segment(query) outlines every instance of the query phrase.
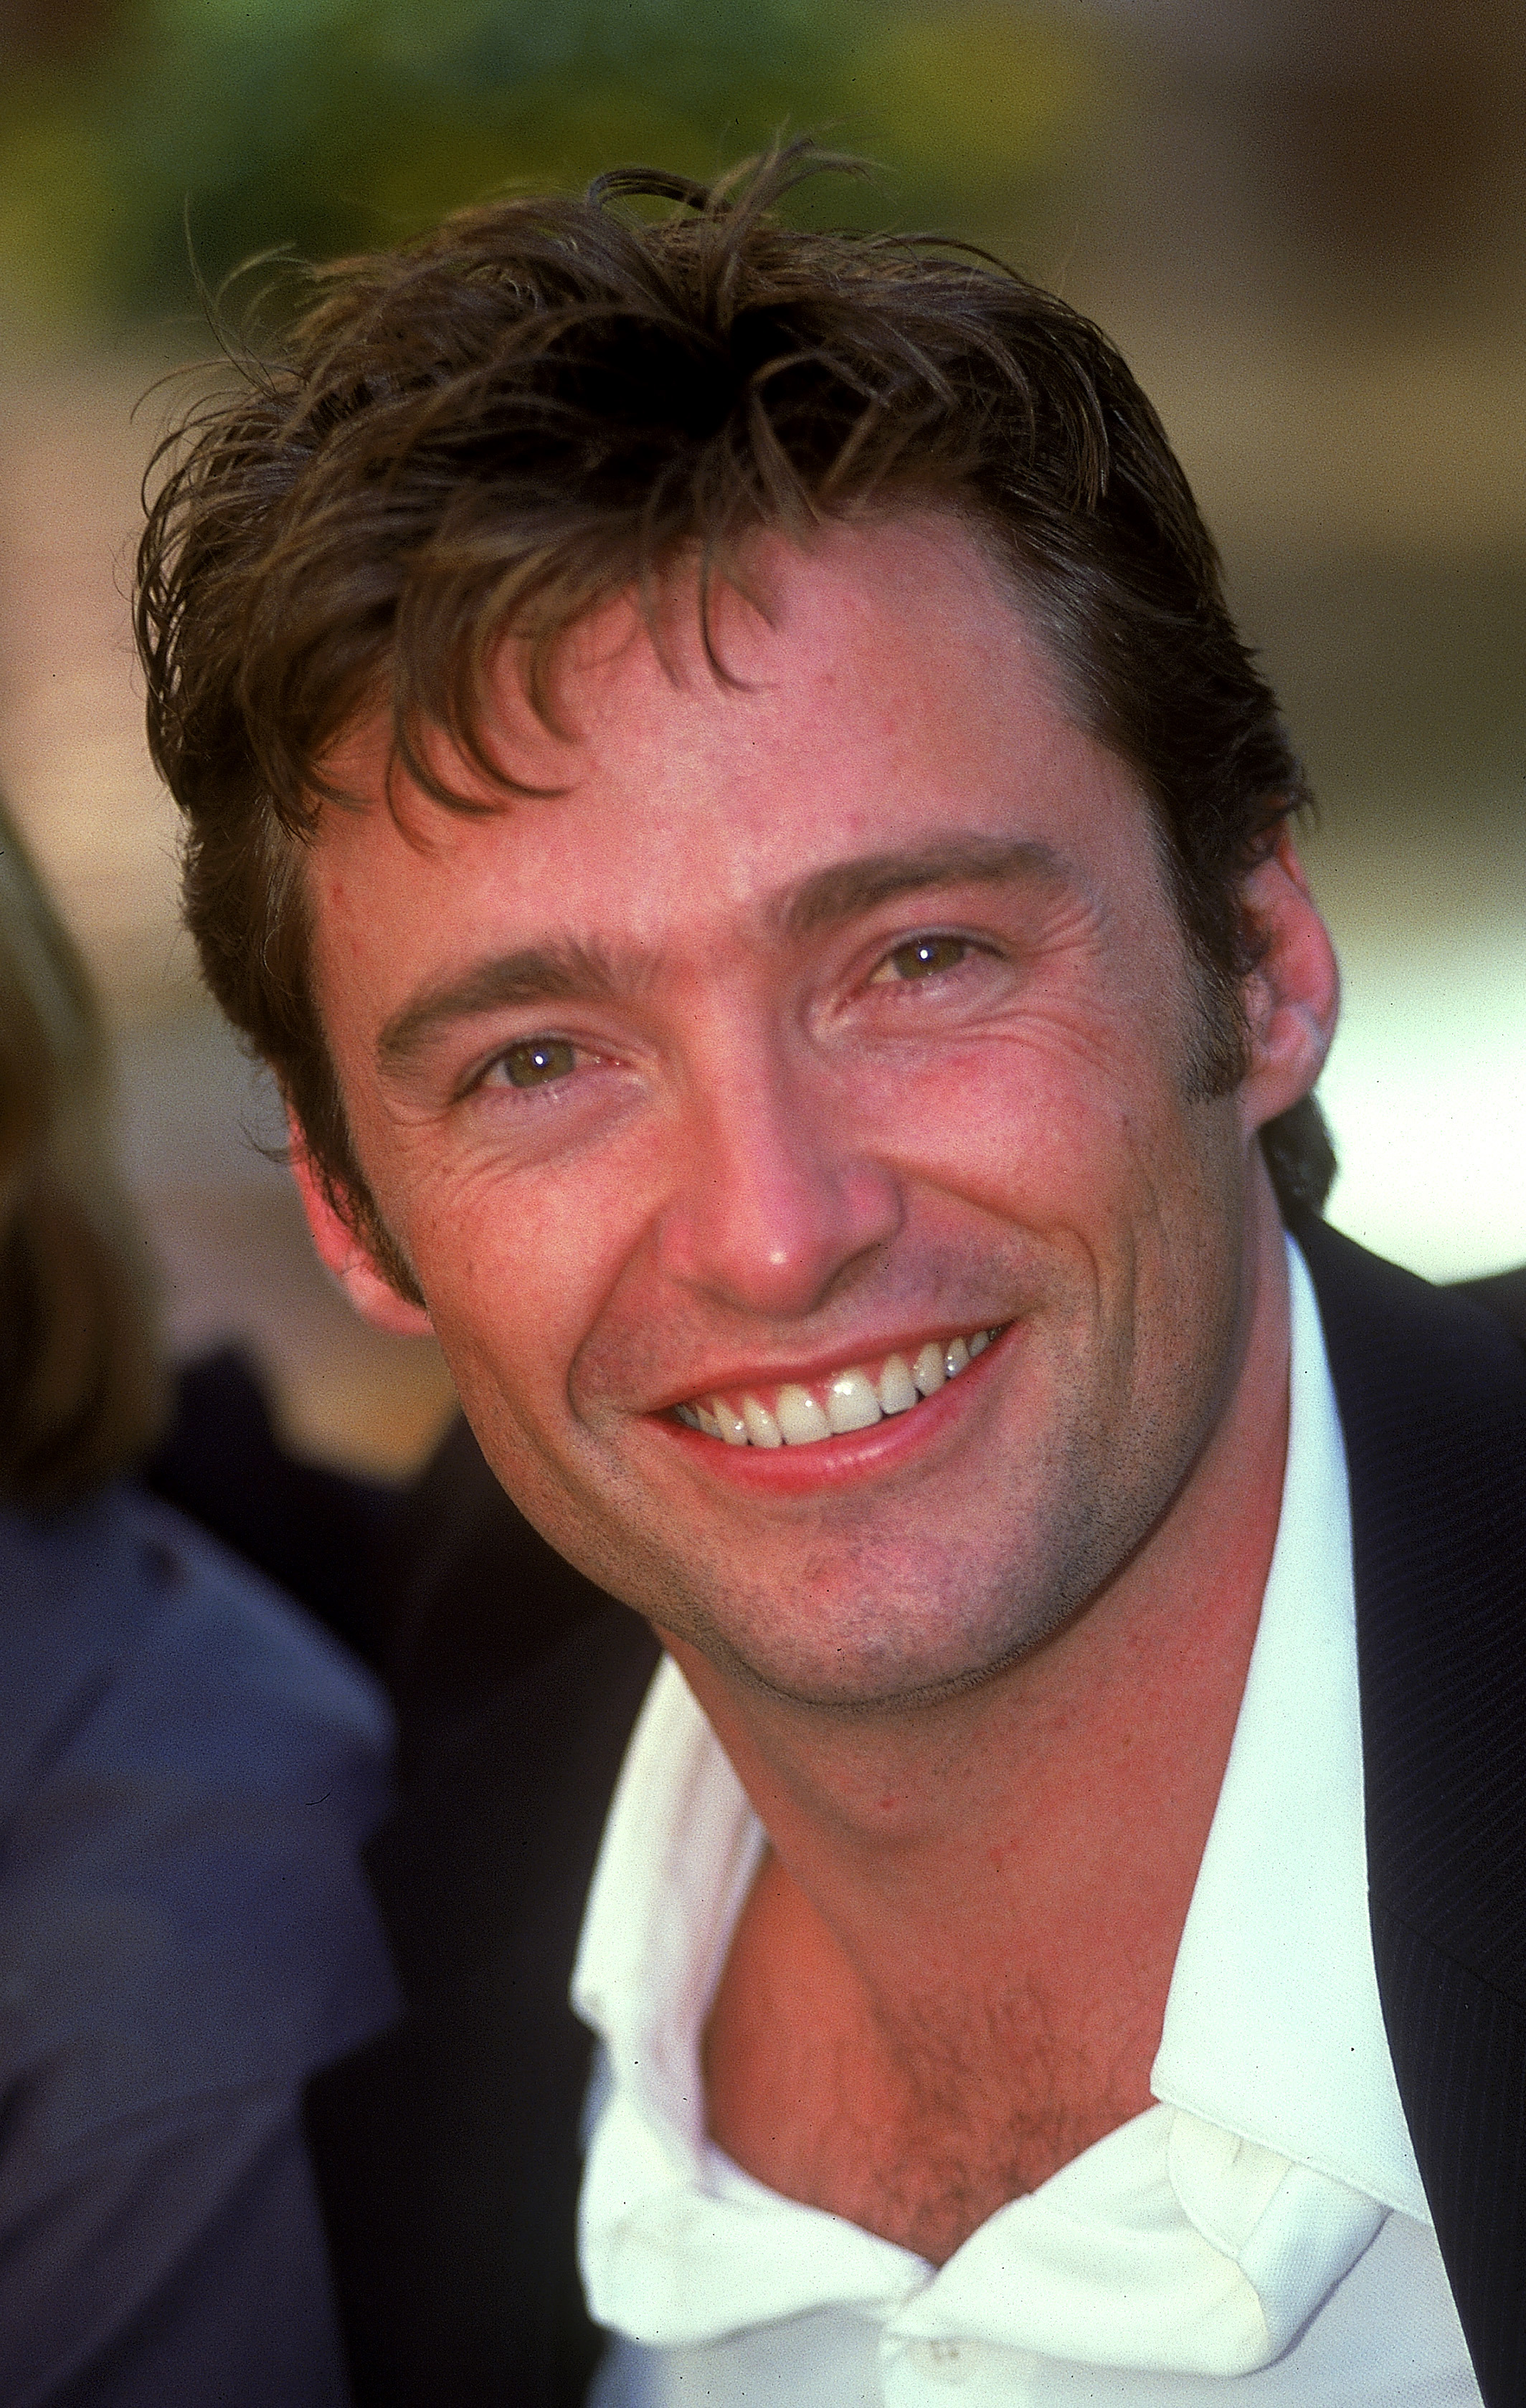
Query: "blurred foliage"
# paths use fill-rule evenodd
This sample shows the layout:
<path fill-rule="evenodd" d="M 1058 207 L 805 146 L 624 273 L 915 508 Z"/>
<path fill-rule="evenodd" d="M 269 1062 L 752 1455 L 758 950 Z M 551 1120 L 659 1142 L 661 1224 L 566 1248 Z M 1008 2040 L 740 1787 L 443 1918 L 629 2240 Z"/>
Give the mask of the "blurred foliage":
<path fill-rule="evenodd" d="M 245 256 L 281 246 L 311 258 L 392 240 L 497 188 L 578 187 L 601 167 L 635 160 L 708 177 L 785 129 L 813 131 L 877 161 L 884 179 L 861 189 L 836 181 L 825 204 L 836 219 L 1012 229 L 1064 167 L 1096 96 L 1102 62 L 1078 21 L 1001 0 L 121 0 L 94 13 L 77 0 L 64 42 L 14 8 L 0 43 L 0 265 L 12 325 L 194 314 L 187 230 L 202 277 L 213 287 Z"/>

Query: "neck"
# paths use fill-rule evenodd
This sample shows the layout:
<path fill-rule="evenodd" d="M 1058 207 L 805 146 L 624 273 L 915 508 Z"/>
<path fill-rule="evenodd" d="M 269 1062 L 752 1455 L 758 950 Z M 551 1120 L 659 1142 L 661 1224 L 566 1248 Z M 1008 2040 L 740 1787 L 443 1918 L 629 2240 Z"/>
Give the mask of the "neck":
<path fill-rule="evenodd" d="M 1288 1298 L 1281 1232 L 1269 1190 L 1251 1234 L 1240 1359 L 1225 1410 L 1176 1498 L 1135 1556 L 1055 1636 L 980 1685 L 877 1716 L 828 1714 L 743 1686 L 679 1641 L 672 1648 L 771 1839 L 771 1856 L 739 1933 L 711 2031 L 719 2052 L 794 1999 L 927 2057 L 930 2034 L 942 2033 L 968 2074 L 979 2074 L 980 2033 L 1003 2065 L 1026 2043 L 1011 2028 L 1014 1999 L 1029 2000 L 1044 2028 L 1082 2040 L 1091 2027 L 1117 2078 L 1090 2114 L 1103 2130 L 1144 2107 L 1170 1976 L 1232 1737 L 1277 1528 L 1288 1428 Z M 1057 2163 L 1074 2151 L 1074 2136 L 1050 2150 Z M 730 2009 L 744 1993 L 753 2008 L 738 2021 Z M 711 2052 L 713 2106 L 721 2068 Z"/>

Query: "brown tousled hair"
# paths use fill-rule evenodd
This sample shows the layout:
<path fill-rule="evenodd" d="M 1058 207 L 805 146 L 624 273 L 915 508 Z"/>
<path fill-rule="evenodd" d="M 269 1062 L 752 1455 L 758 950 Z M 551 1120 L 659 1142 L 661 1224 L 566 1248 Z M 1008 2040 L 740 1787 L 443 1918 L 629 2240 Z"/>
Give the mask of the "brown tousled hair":
<path fill-rule="evenodd" d="M 1154 410 L 1101 332 L 1054 296 L 968 246 L 891 236 L 801 231 L 778 222 L 773 205 L 822 159 L 799 144 L 706 187 L 641 169 L 601 177 L 583 198 L 511 199 L 466 210 L 400 249 L 310 270 L 311 298 L 273 358 L 246 362 L 238 390 L 195 409 L 166 442 L 140 552 L 137 616 L 152 755 L 186 817 L 186 910 L 212 992 L 277 1076 L 329 1196 L 405 1295 L 418 1291 L 368 1197 L 311 992 L 300 851 L 326 798 L 325 757 L 362 711 L 390 710 L 396 758 L 441 803 L 467 809 L 430 764 L 436 729 L 507 787 L 478 731 L 485 669 L 505 633 L 525 639 L 530 698 L 545 710 L 548 658 L 569 624 L 618 592 L 645 592 L 675 558 L 698 558 L 702 598 L 719 577 L 744 581 L 739 551 L 761 526 L 804 538 L 818 522 L 936 502 L 957 511 L 1010 575 L 1058 665 L 1074 715 L 1132 767 L 1151 799 L 1202 997 L 1200 1084 L 1224 1093 L 1244 1074 L 1243 982 L 1250 965 L 1240 882 L 1308 793 L 1274 699 L 1229 618 L 1216 552 Z M 1312 1098 L 1261 1133 L 1283 1207 L 1322 1205 L 1334 1159 Z"/>
<path fill-rule="evenodd" d="M 122 1193 L 110 1148 L 108 1050 L 87 971 L 50 903 L 7 814 L 0 806 L 0 1498 L 39 1511 L 64 1506 L 138 1460 L 159 1431 L 166 1398 L 147 1246 Z"/>

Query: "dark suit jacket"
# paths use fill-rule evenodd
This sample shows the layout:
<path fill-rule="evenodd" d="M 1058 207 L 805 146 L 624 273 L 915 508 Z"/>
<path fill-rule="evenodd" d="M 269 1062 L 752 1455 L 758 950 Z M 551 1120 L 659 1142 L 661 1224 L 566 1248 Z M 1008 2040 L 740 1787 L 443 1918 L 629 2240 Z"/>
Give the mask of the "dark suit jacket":
<path fill-rule="evenodd" d="M 410 2004 L 408 2019 L 314 2083 L 308 2114 L 361 2408 L 576 2408 L 600 2346 L 583 2311 L 573 2258 L 579 2118 L 592 2045 L 567 2005 L 570 1968 L 608 1799 L 657 1650 L 644 1625 L 568 1570 L 501 1499 L 460 1440 L 419 1500 L 423 1595 L 453 1610 L 420 1612 L 406 1638 L 404 1691 L 413 1698 L 412 1782 L 402 1811 L 371 1849 L 371 1868 Z M 1300 1228 L 1319 1298 L 1350 1468 L 1373 1932 L 1379 1988 L 1402 2097 L 1454 2292 L 1489 2408 L 1526 2408 L 1526 1354 L 1480 1304 L 1433 1290 L 1314 1222 Z"/>

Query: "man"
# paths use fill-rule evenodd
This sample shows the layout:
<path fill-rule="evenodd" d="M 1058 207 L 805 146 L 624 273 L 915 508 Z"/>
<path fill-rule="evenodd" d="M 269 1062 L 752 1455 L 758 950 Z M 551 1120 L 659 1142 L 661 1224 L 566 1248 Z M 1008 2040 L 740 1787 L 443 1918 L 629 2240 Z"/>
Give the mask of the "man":
<path fill-rule="evenodd" d="M 1526 1362 L 1490 1315 L 1367 1260 L 1316 1220 L 1332 1165 L 1310 1101 L 1336 1011 L 1335 965 L 1288 829 L 1303 789 L 1272 698 L 1227 619 L 1213 550 L 1150 407 L 1096 329 L 984 259 L 777 227 L 786 161 L 709 195 L 657 178 L 470 213 L 405 251 L 338 269 L 280 361 L 204 425 L 159 494 L 146 540 L 140 619 L 156 754 L 189 819 L 188 906 L 216 992 L 281 1078 L 317 1245 L 367 1315 L 439 1336 L 484 1455 L 534 1529 L 503 1560 L 498 1687 L 455 1725 L 375 1865 L 412 2009 L 407 2022 L 317 2086 L 310 2115 L 363 2399 L 930 2402 L 955 2384 L 986 2400 L 1519 2400 L 1525 2378 L 1520 1848 Z M 658 224 L 621 210 L 640 191 L 688 204 Z"/>

